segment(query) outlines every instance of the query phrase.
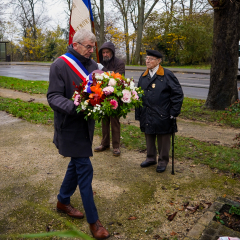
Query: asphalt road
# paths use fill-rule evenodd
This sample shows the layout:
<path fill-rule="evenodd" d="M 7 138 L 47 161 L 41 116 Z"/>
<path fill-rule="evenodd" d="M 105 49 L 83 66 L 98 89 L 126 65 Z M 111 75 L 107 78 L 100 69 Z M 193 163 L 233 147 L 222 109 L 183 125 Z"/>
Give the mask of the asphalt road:
<path fill-rule="evenodd" d="M 195 73 L 191 72 L 187 73 L 176 72 L 175 75 L 179 81 L 182 86 L 185 97 L 188 97 L 202 99 L 206 99 L 207 97 L 210 79 L 210 75 L 205 73 Z M 19 78 L 27 80 L 41 80 L 48 81 L 49 75 L 49 65 L 44 66 L 32 65 L 0 65 L 0 76 L 6 76 Z M 140 76 L 143 71 L 126 70 L 126 77 L 133 77 L 136 85 Z M 240 82 L 238 82 L 238 87 L 240 87 Z M 240 97 L 240 91 L 239 93 L 239 99 Z"/>

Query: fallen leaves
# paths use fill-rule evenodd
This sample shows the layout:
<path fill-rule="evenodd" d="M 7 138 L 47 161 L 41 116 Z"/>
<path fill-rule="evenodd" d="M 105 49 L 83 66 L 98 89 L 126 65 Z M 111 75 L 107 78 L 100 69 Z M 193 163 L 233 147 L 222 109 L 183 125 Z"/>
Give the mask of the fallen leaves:
<path fill-rule="evenodd" d="M 174 219 L 177 213 L 176 211 L 174 214 L 173 212 L 173 214 L 168 216 L 168 220 L 171 221 Z"/>
<path fill-rule="evenodd" d="M 33 98 L 29 98 L 31 99 L 27 101 L 30 102 L 32 102 L 36 100 Z"/>
<path fill-rule="evenodd" d="M 194 214 L 197 210 L 201 211 L 210 207 L 212 204 L 211 202 L 207 202 L 203 201 L 204 202 L 197 203 L 197 204 L 193 206 L 189 206 L 189 202 L 185 202 L 180 206 L 179 207 L 177 206 L 174 208 L 177 209 L 178 211 L 182 211 L 191 212 L 189 213 Z M 177 214 L 177 211 L 172 214 L 169 215 L 170 211 L 168 210 L 166 210 L 167 216 L 168 216 L 168 220 L 171 221 L 174 219 Z M 173 201 L 169 201 L 169 203 L 172 207 L 174 204 L 174 202 Z M 187 213 L 186 212 L 185 217 L 189 217 L 189 214 Z"/>
<path fill-rule="evenodd" d="M 177 233 L 173 231 L 173 232 L 170 233 L 171 236 L 176 236 L 177 234 Z"/>
<path fill-rule="evenodd" d="M 197 210 L 198 208 L 199 210 L 199 205 L 197 205 L 194 207 L 187 206 L 186 209 L 192 211 L 192 213 L 196 212 Z"/>

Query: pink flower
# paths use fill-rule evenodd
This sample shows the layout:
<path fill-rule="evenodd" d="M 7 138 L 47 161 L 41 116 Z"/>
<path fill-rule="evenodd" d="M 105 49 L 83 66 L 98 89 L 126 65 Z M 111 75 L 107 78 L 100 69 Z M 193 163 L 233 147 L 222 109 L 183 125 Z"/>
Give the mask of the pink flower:
<path fill-rule="evenodd" d="M 123 96 L 121 100 L 125 103 L 130 103 L 131 101 L 131 92 L 130 91 L 125 89 L 125 90 L 122 91 L 123 95 Z"/>
<path fill-rule="evenodd" d="M 136 91 L 134 91 L 136 90 L 132 91 L 132 96 L 134 100 L 138 100 L 139 98 L 139 97 Z"/>
<path fill-rule="evenodd" d="M 113 91 L 114 93 L 114 88 L 112 86 L 108 86 L 108 87 L 103 88 L 103 90 L 102 90 L 105 95 L 110 95 Z"/>
<path fill-rule="evenodd" d="M 79 99 L 80 101 L 80 95 L 78 94 L 76 94 L 74 98 L 74 105 L 78 106 L 80 104 Z"/>
<path fill-rule="evenodd" d="M 118 105 L 118 102 L 116 100 L 112 99 L 111 101 L 110 99 L 110 104 L 112 105 L 112 109 L 115 109 L 113 110 L 117 109 Z"/>

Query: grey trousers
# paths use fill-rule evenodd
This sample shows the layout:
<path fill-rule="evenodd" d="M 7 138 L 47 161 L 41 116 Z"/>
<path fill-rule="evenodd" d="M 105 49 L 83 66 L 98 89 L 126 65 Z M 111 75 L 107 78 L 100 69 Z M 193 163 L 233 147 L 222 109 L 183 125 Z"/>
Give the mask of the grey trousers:
<path fill-rule="evenodd" d="M 171 142 L 171 134 L 163 134 L 158 135 L 154 134 L 145 134 L 147 149 L 147 156 L 146 161 L 156 161 L 157 159 L 156 139 L 157 137 L 158 152 L 159 156 L 158 157 L 158 166 L 162 166 L 163 167 L 167 166 L 167 165 L 169 161 L 169 154 Z"/>
<path fill-rule="evenodd" d="M 106 120 L 104 121 L 102 121 L 102 138 L 101 145 L 104 146 L 110 146 L 110 123 L 111 123 L 112 141 L 112 147 L 115 148 L 119 148 L 120 146 L 120 125 L 119 118 L 115 117 L 109 117 L 104 119 Z"/>

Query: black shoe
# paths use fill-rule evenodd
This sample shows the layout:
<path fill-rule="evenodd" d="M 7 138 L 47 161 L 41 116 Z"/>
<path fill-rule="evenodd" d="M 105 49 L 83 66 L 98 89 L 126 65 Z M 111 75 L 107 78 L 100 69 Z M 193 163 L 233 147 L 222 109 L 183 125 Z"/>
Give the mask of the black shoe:
<path fill-rule="evenodd" d="M 165 171 L 166 169 L 166 167 L 161 166 L 157 166 L 156 171 L 156 172 L 161 173 Z"/>
<path fill-rule="evenodd" d="M 145 159 L 145 161 L 140 164 L 140 165 L 142 168 L 149 167 L 149 166 L 157 164 L 157 162 L 153 161 L 146 161 Z"/>

